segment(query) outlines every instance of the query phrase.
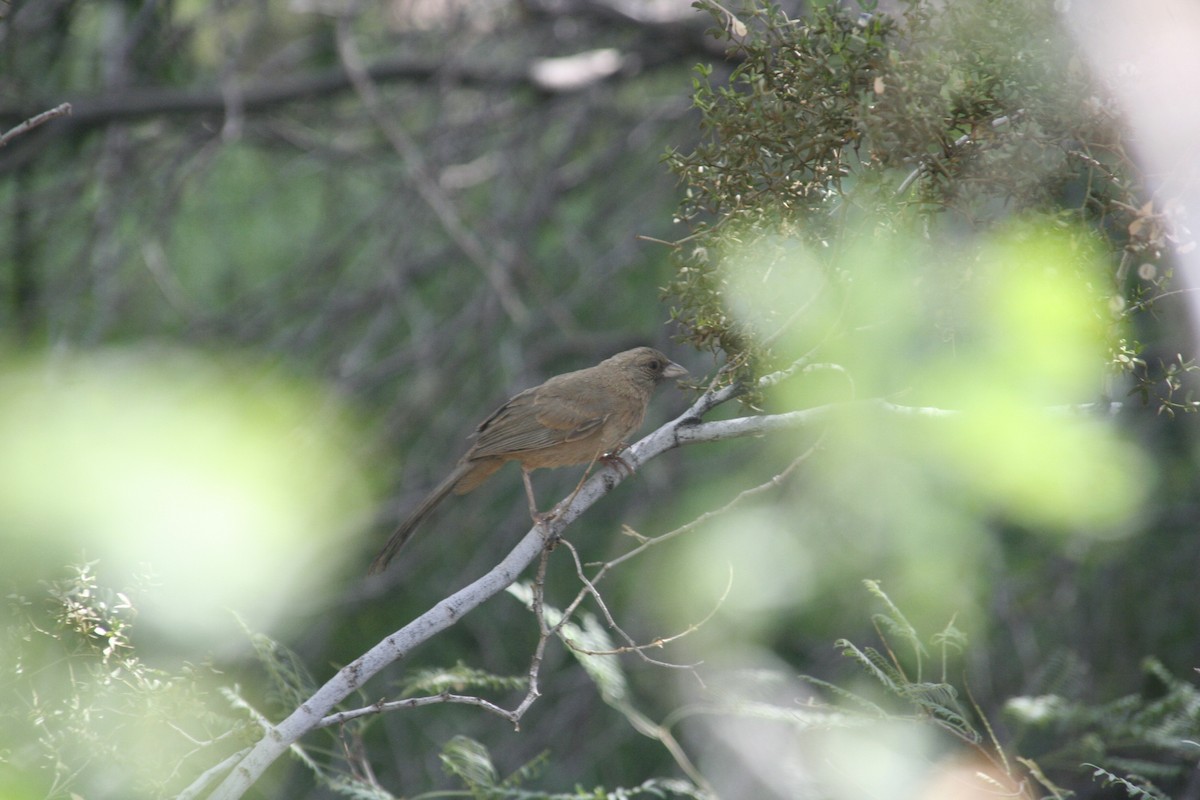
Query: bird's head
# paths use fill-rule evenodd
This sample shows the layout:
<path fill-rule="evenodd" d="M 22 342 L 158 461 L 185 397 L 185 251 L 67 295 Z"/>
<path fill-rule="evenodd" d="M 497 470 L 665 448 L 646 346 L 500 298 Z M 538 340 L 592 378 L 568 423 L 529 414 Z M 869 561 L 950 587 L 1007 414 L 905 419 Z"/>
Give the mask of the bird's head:
<path fill-rule="evenodd" d="M 666 379 L 676 379 L 685 377 L 689 374 L 687 370 L 671 360 L 658 350 L 648 347 L 640 347 L 614 355 L 607 361 L 627 372 L 636 383 L 652 388 Z"/>

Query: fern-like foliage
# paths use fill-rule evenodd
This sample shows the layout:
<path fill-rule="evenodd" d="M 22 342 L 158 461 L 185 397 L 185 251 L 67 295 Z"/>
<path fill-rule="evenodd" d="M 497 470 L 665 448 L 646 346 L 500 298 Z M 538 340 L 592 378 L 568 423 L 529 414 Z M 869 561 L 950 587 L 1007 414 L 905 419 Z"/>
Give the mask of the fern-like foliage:
<path fill-rule="evenodd" d="M 1200 688 L 1171 674 L 1159 660 L 1148 657 L 1143 664 L 1150 690 L 1145 694 L 1133 694 L 1102 703 L 1090 703 L 1067 694 L 1055 693 L 1010 698 L 1003 711 L 1017 743 L 1047 769 L 1089 768 L 1103 786 L 1116 785 L 1129 791 L 1131 796 L 1159 798 L 1168 796 L 1151 781 L 1176 782 L 1200 766 Z M 1054 683 L 1058 688 L 1079 689 L 1078 681 Z"/>
<path fill-rule="evenodd" d="M 1115 786 L 1124 789 L 1127 796 L 1144 800 L 1171 800 L 1150 782 L 1141 776 L 1131 774 L 1121 777 L 1093 764 L 1084 764 L 1084 767 L 1094 768 L 1093 777 L 1103 786 Z"/>
<path fill-rule="evenodd" d="M 872 620 L 885 646 L 886 654 L 875 647 L 861 647 L 845 639 L 837 641 L 835 645 L 845 656 L 853 660 L 893 698 L 903 702 L 903 706 L 917 718 L 932 721 L 969 745 L 982 746 L 986 738 L 971 720 L 969 714 L 962 708 L 958 689 L 946 681 L 934 682 L 923 680 L 923 666 L 928 654 L 917 630 L 876 581 L 867 580 L 864 584 L 869 593 L 884 606 L 884 610 L 872 615 Z M 952 644 L 957 648 L 963 645 L 965 637 L 950 624 L 932 640 L 944 650 Z M 913 678 L 909 677 L 904 663 L 896 653 L 902 643 L 905 652 L 911 652 Z"/>
<path fill-rule="evenodd" d="M 666 779 L 652 779 L 632 787 L 577 789 L 572 792 L 541 792 L 524 788 L 524 784 L 538 777 L 544 769 L 548 754 L 544 753 L 521 767 L 502 780 L 486 747 L 479 742 L 464 736 L 456 736 L 445 745 L 439 757 L 447 773 L 460 781 L 473 800 L 634 800 L 638 798 L 691 798 L 702 800 L 706 797 L 685 781 Z"/>
<path fill-rule="evenodd" d="M 1051 693 L 1010 698 L 1004 705 L 1006 740 L 1000 740 L 991 722 L 972 700 L 965 709 L 960 688 L 950 683 L 909 680 L 910 668 L 895 655 L 899 650 L 912 651 L 911 662 L 918 663 L 924 648 L 912 646 L 916 632 L 877 582 L 866 581 L 867 589 L 886 609 L 872 617 L 883 641 L 882 648 L 858 645 L 845 639 L 835 645 L 883 690 L 883 698 L 865 699 L 861 693 L 808 677 L 808 682 L 836 700 L 823 719 L 833 727 L 870 721 L 918 720 L 934 725 L 997 767 L 1012 785 L 1037 786 L 1056 800 L 1073 794 L 1061 785 L 1079 785 L 1088 779 L 1144 800 L 1171 800 L 1161 783 L 1179 784 L 1200 765 L 1200 687 L 1174 675 L 1157 659 L 1147 658 L 1144 663 L 1151 696 L 1137 693 L 1094 705 L 1059 692 L 1082 692 L 1084 666 L 1068 652 L 1053 656 L 1043 670 L 1041 680 Z M 966 646 L 966 637 L 951 624 L 932 638 L 933 645 L 961 652 Z"/>
<path fill-rule="evenodd" d="M 402 680 L 402 696 L 433 695 L 449 692 L 461 693 L 471 690 L 482 689 L 500 691 L 523 689 L 528 685 L 528 679 L 523 676 L 501 676 L 469 666 L 460 661 L 452 667 L 432 668 L 417 670 Z"/>
<path fill-rule="evenodd" d="M 928 780 L 950 773 L 966 793 L 969 783 L 983 796 L 1032 797 L 1065 800 L 1069 797 L 1111 797 L 1114 788 L 1144 800 L 1169 800 L 1173 788 L 1183 787 L 1200 762 L 1200 689 L 1193 683 L 1172 675 L 1158 660 L 1146 659 L 1145 668 L 1153 696 L 1133 695 L 1094 705 L 1057 694 L 1013 698 L 1006 704 L 991 699 L 986 707 L 1003 706 L 1002 725 L 994 723 L 970 690 L 968 678 L 949 680 L 963 662 L 950 659 L 967 651 L 967 637 L 952 622 L 932 636 L 922 636 L 877 582 L 865 581 L 867 590 L 882 608 L 872 617 L 880 639 L 870 645 L 842 639 L 835 645 L 864 678 L 834 682 L 801 675 L 811 694 L 800 693 L 778 674 L 763 670 L 738 672 L 729 684 L 712 689 L 713 702 L 682 710 L 678 716 L 725 717 L 764 731 L 769 740 L 794 742 L 794 750 L 782 746 L 775 756 L 783 781 L 796 774 L 809 775 L 809 784 L 796 787 L 797 797 L 847 797 L 846 788 L 835 786 L 847 770 L 884 768 L 867 763 L 865 754 L 879 748 L 910 764 L 898 772 L 910 775 L 914 759 L 931 764 Z M 1041 676 L 1046 686 L 1060 690 L 1083 689 L 1080 662 L 1064 653 L 1049 660 Z M 943 651 L 942 680 L 917 679 L 929 658 L 927 644 Z M 812 784 L 812 752 L 837 766 Z M 799 773 L 788 760 L 804 768 Z"/>
<path fill-rule="evenodd" d="M 287 714 L 311 697 L 319 686 L 299 656 L 284 644 L 260 632 L 252 630 L 242 619 L 238 620 L 253 648 L 256 659 L 263 670 L 267 683 L 265 698 L 274 712 Z"/>

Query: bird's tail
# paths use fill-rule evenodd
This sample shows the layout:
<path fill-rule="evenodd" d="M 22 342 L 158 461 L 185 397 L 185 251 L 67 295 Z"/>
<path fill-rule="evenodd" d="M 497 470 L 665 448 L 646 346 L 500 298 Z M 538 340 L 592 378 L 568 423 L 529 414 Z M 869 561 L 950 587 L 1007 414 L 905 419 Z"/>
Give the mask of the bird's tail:
<path fill-rule="evenodd" d="M 418 526 L 451 491 L 455 489 L 456 484 L 472 469 L 472 465 L 468 462 L 460 464 L 434 489 L 429 493 L 419 505 L 392 534 L 384 547 L 372 562 L 368 570 L 368 574 L 375 574 L 381 572 L 412 535 Z"/>

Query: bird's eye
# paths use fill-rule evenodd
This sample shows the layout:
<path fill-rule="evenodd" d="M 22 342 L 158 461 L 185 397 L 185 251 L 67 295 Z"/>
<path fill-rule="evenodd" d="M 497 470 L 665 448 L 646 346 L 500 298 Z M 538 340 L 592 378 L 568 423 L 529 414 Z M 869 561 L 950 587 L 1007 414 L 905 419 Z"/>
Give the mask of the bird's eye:
<path fill-rule="evenodd" d="M 660 361 L 656 359 L 649 360 L 649 364 L 650 369 L 656 372 L 661 370 L 663 365 Z"/>

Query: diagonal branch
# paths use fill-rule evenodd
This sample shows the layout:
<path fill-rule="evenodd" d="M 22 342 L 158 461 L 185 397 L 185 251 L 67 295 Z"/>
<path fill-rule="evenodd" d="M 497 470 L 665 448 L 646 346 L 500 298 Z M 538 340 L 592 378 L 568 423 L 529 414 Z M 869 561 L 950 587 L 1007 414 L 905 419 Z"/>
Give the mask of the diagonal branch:
<path fill-rule="evenodd" d="M 554 518 L 531 528 L 509 554 L 485 575 L 446 598 L 392 634 L 340 670 L 286 719 L 267 730 L 262 739 L 235 765 L 209 800 L 233 800 L 241 797 L 266 769 L 303 736 L 323 725 L 337 704 L 359 689 L 374 675 L 441 631 L 455 624 L 461 617 L 510 585 L 543 551 L 547 540 L 556 538 L 598 500 L 619 485 L 626 477 L 625 471 L 606 465 L 590 477 Z M 821 406 L 787 413 L 702 422 L 698 415 L 737 395 L 736 386 L 705 393 L 691 408 L 630 447 L 621 456 L 634 469 L 667 451 L 683 445 L 762 435 L 785 429 L 800 429 L 822 422 L 834 414 L 857 408 L 864 412 L 937 418 L 956 416 L 961 412 L 936 408 L 903 406 L 879 399 Z M 1103 403 L 1061 408 L 1062 412 L 1096 411 Z"/>

